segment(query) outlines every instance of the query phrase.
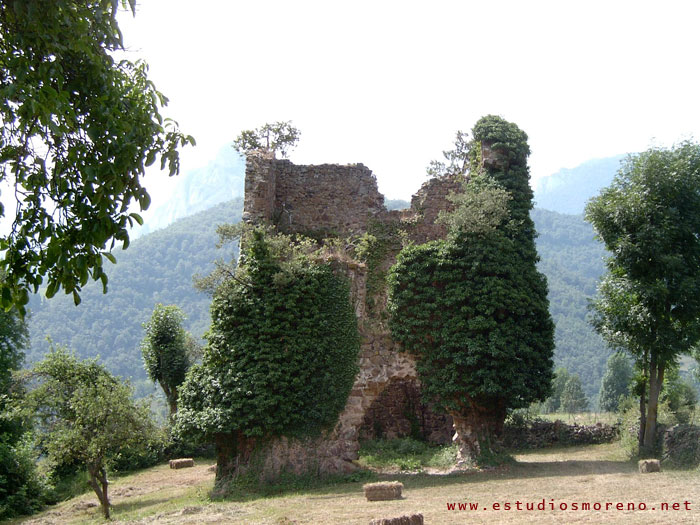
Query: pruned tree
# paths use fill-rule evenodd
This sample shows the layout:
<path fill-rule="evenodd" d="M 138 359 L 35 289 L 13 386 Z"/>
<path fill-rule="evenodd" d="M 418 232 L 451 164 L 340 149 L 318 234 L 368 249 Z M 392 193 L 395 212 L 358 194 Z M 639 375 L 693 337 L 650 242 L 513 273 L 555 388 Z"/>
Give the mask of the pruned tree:
<path fill-rule="evenodd" d="M 295 147 L 301 134 L 299 130 L 293 126 L 291 121 L 277 121 L 279 122 L 269 123 L 253 130 L 243 130 L 233 142 L 233 147 L 239 154 L 244 155 L 254 150 L 267 152 L 275 156 L 278 152 L 282 157 L 286 157 L 289 151 Z"/>
<path fill-rule="evenodd" d="M 51 297 L 62 288 L 79 303 L 81 289 L 90 278 L 101 281 L 106 293 L 108 277 L 102 267 L 104 258 L 116 262 L 111 251 L 119 240 L 125 249 L 129 243 L 128 227 L 143 220 L 129 209 L 134 202 L 144 211 L 151 201 L 140 180 L 147 166 L 157 161 L 173 175 L 179 171 L 178 148 L 195 140 L 180 133 L 176 123 L 159 115 L 167 100 L 147 77 L 147 66 L 144 62 L 115 61 L 111 53 L 124 47 L 117 21 L 118 6 L 136 8 L 133 0 L 12 0 L 0 3 L 0 180 L 12 187 L 15 199 L 0 204 L 0 218 L 14 207 L 14 219 L 9 233 L 0 236 L 0 269 L 7 273 L 0 287 L 0 308 L 17 307 L 23 315 L 31 292 L 46 284 L 46 297 Z"/>
<path fill-rule="evenodd" d="M 172 305 L 165 306 L 159 303 L 155 308 L 149 321 L 143 324 L 146 334 L 141 344 L 141 349 L 147 374 L 152 381 L 159 383 L 166 397 L 171 419 L 177 411 L 178 388 L 184 380 L 191 363 L 190 353 L 197 348 L 194 340 L 184 329 L 182 325 L 185 318 L 184 314 L 178 306 Z"/>
<path fill-rule="evenodd" d="M 359 336 L 346 278 L 335 273 L 331 264 L 315 256 L 313 242 L 273 234 L 257 226 L 244 239 L 241 263 L 230 278 L 221 280 L 214 294 L 211 309 L 212 322 L 201 365 L 193 366 L 180 390 L 179 408 L 175 418 L 175 431 L 181 436 L 204 439 L 215 443 L 217 451 L 217 480 L 246 471 L 255 450 L 277 436 L 300 437 L 317 434 L 324 429 L 332 428 L 345 405 L 358 368 Z"/>
<path fill-rule="evenodd" d="M 146 405 L 136 405 L 132 399 L 132 390 L 94 360 L 80 361 L 73 355 L 60 348 L 53 348 L 45 358 L 34 366 L 26 378 L 38 385 L 27 394 L 24 406 L 37 422 L 36 426 L 41 446 L 52 464 L 66 464 L 77 463 L 85 467 L 89 474 L 89 482 L 98 499 L 105 519 L 110 517 L 110 503 L 108 493 L 107 462 L 127 446 L 138 447 L 151 424 L 150 414 Z"/>
<path fill-rule="evenodd" d="M 553 325 L 548 309 L 546 278 L 536 269 L 537 254 L 534 244 L 534 227 L 529 217 L 532 200 L 528 179 L 526 135 L 514 125 L 499 117 L 487 116 L 477 122 L 468 148 L 456 146 L 466 154 L 465 165 L 471 166 L 463 196 L 455 196 L 456 211 L 442 219 L 451 227 L 448 238 L 417 246 L 409 245 L 401 251 L 389 277 L 389 321 L 393 337 L 416 357 L 416 366 L 425 396 L 453 417 L 459 449 L 458 460 L 472 462 L 482 454 L 495 450 L 508 409 L 525 407 L 534 401 L 545 399 L 551 391 L 553 342 Z"/>
<path fill-rule="evenodd" d="M 611 255 L 607 261 L 608 273 L 600 284 L 597 296 L 593 303 L 594 326 L 612 348 L 630 352 L 643 372 L 640 395 L 640 414 L 642 421 L 639 448 L 650 454 L 656 439 L 656 424 L 659 398 L 666 370 L 681 354 L 689 354 L 700 338 L 700 145 L 687 140 L 672 148 L 652 148 L 642 153 L 628 157 L 611 185 L 588 203 L 585 214 Z"/>

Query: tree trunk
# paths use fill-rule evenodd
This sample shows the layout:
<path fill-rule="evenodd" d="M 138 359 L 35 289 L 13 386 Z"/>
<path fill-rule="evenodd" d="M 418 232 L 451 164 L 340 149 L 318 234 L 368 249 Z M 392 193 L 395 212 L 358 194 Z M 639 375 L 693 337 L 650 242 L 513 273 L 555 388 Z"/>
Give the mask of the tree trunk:
<path fill-rule="evenodd" d="M 169 407 L 169 418 L 172 420 L 177 410 L 177 391 L 176 387 L 172 387 L 172 389 L 163 381 L 159 381 L 162 388 L 166 397 Z"/>
<path fill-rule="evenodd" d="M 238 432 L 234 434 L 217 434 L 215 437 L 215 443 L 217 458 L 216 483 L 223 480 L 232 478 L 244 472 L 249 463 L 257 444 L 255 439 L 244 436 L 242 432 Z"/>
<path fill-rule="evenodd" d="M 647 414 L 644 435 L 644 441 L 643 454 L 647 455 L 653 453 L 656 439 L 656 427 L 659 395 L 662 387 L 665 367 L 663 363 L 659 364 L 653 358 L 650 365 L 649 384 L 649 397 L 647 409 Z"/>
<path fill-rule="evenodd" d="M 88 469 L 90 477 L 89 483 L 97 496 L 101 506 L 105 520 L 110 518 L 110 503 L 108 497 L 108 481 L 104 467 L 92 467 Z"/>
<path fill-rule="evenodd" d="M 470 406 L 464 408 L 460 411 L 451 413 L 453 420 L 455 432 L 453 440 L 458 444 L 457 465 L 474 465 L 481 455 L 490 452 L 497 452 L 499 448 L 498 440 L 502 434 L 506 411 L 503 401 L 499 401 L 491 406 L 479 405 L 471 401 Z"/>
<path fill-rule="evenodd" d="M 640 425 L 638 433 L 638 448 L 641 452 L 644 446 L 644 440 L 646 421 L 646 379 L 642 384 L 642 390 L 640 396 L 639 411 L 640 409 Z"/>

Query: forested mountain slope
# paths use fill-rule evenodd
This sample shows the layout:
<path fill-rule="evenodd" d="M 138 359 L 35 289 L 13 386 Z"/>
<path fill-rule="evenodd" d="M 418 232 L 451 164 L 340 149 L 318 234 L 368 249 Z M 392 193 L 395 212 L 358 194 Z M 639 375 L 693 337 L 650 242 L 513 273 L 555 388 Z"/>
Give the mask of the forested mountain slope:
<path fill-rule="evenodd" d="M 47 335 L 57 343 L 67 345 L 83 357 L 98 355 L 113 372 L 125 377 L 132 377 L 139 386 L 145 379 L 139 345 L 143 335 L 141 323 L 147 321 L 156 303 L 178 304 L 187 314 L 186 328 L 199 337 L 205 332 L 209 323 L 209 297 L 193 289 L 192 275 L 206 273 L 216 258 L 230 259 L 233 249 L 217 250 L 215 229 L 218 224 L 239 221 L 242 211 L 242 201 L 238 199 L 224 203 L 176 222 L 164 229 L 135 240 L 129 249 L 117 254 L 118 264 L 108 266 L 110 280 L 108 295 L 101 294 L 101 287 L 91 284 L 85 287 L 81 305 L 75 307 L 70 296 L 58 295 L 48 301 L 37 295 L 32 298 L 30 326 L 32 347 L 27 356 L 29 360 L 36 360 L 48 350 Z M 540 234 L 537 243 L 541 259 L 540 267 L 549 280 L 551 310 L 556 326 L 556 364 L 579 374 L 589 397 L 595 396 L 609 351 L 585 321 L 587 298 L 595 294 L 595 285 L 603 270 L 603 247 L 593 239 L 593 229 L 579 216 L 570 216 L 544 210 L 534 210 L 533 217 Z M 401 207 L 404 203 L 397 202 L 392 205 Z"/>
<path fill-rule="evenodd" d="M 590 160 L 574 168 L 564 168 L 553 174 L 539 180 L 534 187 L 535 199 L 535 204 L 537 208 L 550 210 L 566 214 L 582 214 L 587 201 L 598 194 L 602 188 L 610 185 L 620 166 L 621 161 L 627 156 L 619 155 L 612 157 Z"/>
<path fill-rule="evenodd" d="M 539 236 L 536 240 L 540 259 L 539 269 L 548 277 L 550 309 L 555 325 L 555 366 L 564 366 L 572 373 L 577 373 L 581 378 L 585 392 L 591 401 L 596 396 L 610 351 L 599 335 L 595 333 L 586 320 L 588 299 L 595 295 L 597 283 L 605 270 L 604 265 L 605 250 L 602 244 L 595 240 L 592 227 L 579 215 L 567 215 L 536 208 L 532 214 Z"/>
<path fill-rule="evenodd" d="M 216 250 L 217 237 L 215 231 L 218 224 L 239 221 L 242 213 L 242 199 L 237 199 L 177 221 L 166 228 L 135 240 L 126 251 L 116 253 L 117 265 L 106 263 L 109 280 L 108 294 L 103 295 L 100 283 L 90 283 L 83 289 L 81 305 L 74 306 L 71 296 L 60 294 L 48 301 L 39 294 L 32 297 L 29 306 L 31 313 L 29 323 L 32 347 L 27 353 L 27 360 L 31 362 L 40 358 L 48 349 L 47 336 L 51 337 L 54 343 L 65 345 L 76 351 L 80 357 L 98 356 L 111 371 L 124 377 L 132 377 L 138 386 L 146 379 L 139 346 L 144 334 L 141 324 L 149 319 L 155 305 L 159 302 L 179 305 L 188 317 L 184 327 L 200 338 L 209 326 L 209 297 L 193 289 L 192 278 L 195 273 L 204 274 L 211 270 L 215 259 L 229 259 L 234 255 L 233 248 Z"/>

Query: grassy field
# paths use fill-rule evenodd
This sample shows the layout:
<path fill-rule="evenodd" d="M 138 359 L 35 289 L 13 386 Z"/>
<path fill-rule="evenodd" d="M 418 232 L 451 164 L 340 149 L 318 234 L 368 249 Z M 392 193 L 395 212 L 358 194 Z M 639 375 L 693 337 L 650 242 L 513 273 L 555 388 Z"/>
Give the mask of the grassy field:
<path fill-rule="evenodd" d="M 612 425 L 618 421 L 618 414 L 611 412 L 585 412 L 583 413 L 562 413 L 538 414 L 537 417 L 551 421 L 559 420 L 570 424 L 575 423 L 581 425 L 594 425 L 597 423 Z"/>
<path fill-rule="evenodd" d="M 367 502 L 362 494 L 362 481 L 328 485 L 319 488 L 293 491 L 268 497 L 256 497 L 240 493 L 237 498 L 223 502 L 210 501 L 209 493 L 213 486 L 214 474 L 208 468 L 211 463 L 200 462 L 192 469 L 171 470 L 165 465 L 113 480 L 111 487 L 114 520 L 127 523 L 189 524 L 212 523 L 258 524 L 367 524 L 372 519 L 419 512 L 424 515 L 426 524 L 503 523 L 673 523 L 700 523 L 700 471 L 669 471 L 642 475 L 637 472 L 636 464 L 623 459 L 617 443 L 534 451 L 515 455 L 517 462 L 504 468 L 477 472 L 442 474 L 380 474 L 377 479 L 402 481 L 404 487 L 404 499 L 384 502 Z M 103 523 L 98 508 L 86 506 L 97 501 L 93 495 L 87 494 L 52 508 L 37 516 L 13 522 L 26 524 Z M 478 503 L 478 510 L 448 510 L 448 504 L 469 503 Z M 575 503 L 601 504 L 601 510 L 570 510 Z M 661 510 L 663 503 L 678 504 L 679 510 Z M 635 504 L 636 510 L 626 510 L 629 503 Z M 615 509 L 616 503 L 622 503 L 624 511 Z M 568 510 L 559 510 L 562 504 L 567 504 Z M 525 510 L 528 503 L 534 506 L 533 510 Z M 521 510 L 516 510 L 517 502 L 521 502 Z M 546 510 L 536 510 L 539 503 Z M 637 510 L 645 503 L 647 510 Z"/>

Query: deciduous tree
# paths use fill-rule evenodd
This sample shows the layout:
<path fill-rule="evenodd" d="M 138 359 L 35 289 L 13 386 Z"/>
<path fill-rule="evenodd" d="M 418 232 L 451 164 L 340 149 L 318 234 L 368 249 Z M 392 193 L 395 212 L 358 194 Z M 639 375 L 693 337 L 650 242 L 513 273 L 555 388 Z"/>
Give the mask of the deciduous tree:
<path fill-rule="evenodd" d="M 6 214 L 8 205 L 16 209 L 10 233 L 0 236 L 0 268 L 8 274 L 0 287 L 0 305 L 4 310 L 16 306 L 23 314 L 29 292 L 35 292 L 45 282 L 47 298 L 62 288 L 79 303 L 81 289 L 90 278 L 101 281 L 106 292 L 107 277 L 102 267 L 103 257 L 115 262 L 111 251 L 118 240 L 125 249 L 129 242 L 128 227 L 143 220 L 128 208 L 135 201 L 144 211 L 151 201 L 140 180 L 147 167 L 158 159 L 171 176 L 179 171 L 177 148 L 195 140 L 179 132 L 175 122 L 162 118 L 159 111 L 168 102 L 148 78 L 145 62 L 116 61 L 111 52 L 124 48 L 116 14 L 120 4 L 126 9 L 127 0 L 8 0 L 0 4 L 0 183 L 8 182 L 16 198 L 0 203 L 0 218 Z M 127 3 L 135 11 L 135 0 Z"/>
<path fill-rule="evenodd" d="M 141 345 L 142 353 L 146 370 L 150 379 L 155 382 L 159 383 L 164 392 L 169 405 L 170 417 L 174 415 L 177 410 L 178 388 L 184 380 L 191 363 L 189 349 L 194 342 L 184 329 L 182 325 L 185 317 L 183 312 L 175 305 L 165 306 L 159 303 L 155 308 L 149 321 L 143 324 L 146 334 Z"/>
<path fill-rule="evenodd" d="M 233 142 L 233 146 L 236 151 L 242 155 L 254 150 L 259 150 L 269 152 L 274 156 L 278 152 L 282 157 L 286 157 L 289 151 L 295 147 L 300 137 L 300 131 L 292 125 L 291 121 L 277 121 L 279 122 L 269 123 L 253 130 L 243 130 Z"/>
<path fill-rule="evenodd" d="M 77 463 L 83 465 L 89 473 L 89 482 L 98 498 L 105 518 L 109 518 L 110 508 L 108 493 L 107 462 L 125 447 L 132 446 L 137 447 L 151 422 L 148 407 L 133 403 L 131 389 L 116 378 L 94 360 L 81 361 L 61 348 L 54 348 L 44 359 L 33 367 L 28 378 L 39 383 L 26 397 L 26 409 L 36 418 L 42 445 L 50 461 L 55 464 Z"/>
<path fill-rule="evenodd" d="M 655 443 L 658 401 L 666 369 L 682 354 L 689 353 L 700 338 L 700 145 L 687 141 L 670 148 L 652 148 L 640 154 L 630 156 L 623 164 L 612 184 L 588 203 L 586 215 L 611 255 L 607 261 L 608 273 L 599 288 L 598 295 L 594 303 L 594 326 L 613 348 L 630 352 L 644 371 L 647 380 L 641 393 L 640 410 L 643 424 L 639 443 L 649 452 Z M 648 405 L 644 404 L 646 386 L 648 386 Z"/>
<path fill-rule="evenodd" d="M 633 378 L 634 372 L 628 356 L 621 352 L 617 352 L 608 359 L 606 366 L 606 370 L 603 376 L 599 393 L 599 408 L 604 411 L 616 412 L 621 399 L 630 393 L 630 387 Z"/>

